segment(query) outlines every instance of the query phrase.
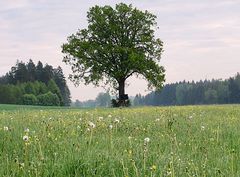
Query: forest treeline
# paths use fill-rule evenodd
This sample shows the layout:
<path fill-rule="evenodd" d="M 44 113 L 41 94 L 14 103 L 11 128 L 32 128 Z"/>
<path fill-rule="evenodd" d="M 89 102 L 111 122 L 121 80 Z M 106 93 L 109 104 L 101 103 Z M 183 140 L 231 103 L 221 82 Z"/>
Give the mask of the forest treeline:
<path fill-rule="evenodd" d="M 99 93 L 95 99 L 96 100 L 92 100 L 80 101 L 78 99 L 74 102 L 72 102 L 72 106 L 75 107 L 111 107 L 111 98 L 112 100 L 110 93 L 108 92 L 104 93 L 102 92 L 100 93 Z"/>
<path fill-rule="evenodd" d="M 236 74 L 238 75 L 225 80 L 217 79 L 209 80 L 194 82 L 196 81 L 188 82 L 184 81 L 170 84 L 166 84 L 160 91 L 155 91 L 150 93 L 145 96 L 138 94 L 134 97 L 130 97 L 132 106 L 141 106 L 146 105 L 153 106 L 188 105 L 214 104 L 233 104 L 240 103 L 240 74 Z M 95 100 L 91 100 L 83 101 L 76 100 L 72 105 L 76 107 L 110 107 L 112 98 L 108 92 L 106 93 L 101 93 L 97 96 Z"/>
<path fill-rule="evenodd" d="M 46 64 L 43 66 L 42 62 L 38 61 L 37 65 L 30 59 L 28 63 L 25 63 L 21 61 L 17 61 L 16 65 L 12 67 L 10 71 L 5 75 L 0 78 L 0 104 L 22 104 L 33 105 L 56 106 L 69 106 L 71 102 L 70 91 L 68 87 L 61 67 L 54 68 L 50 65 Z"/>
<path fill-rule="evenodd" d="M 237 75 L 228 79 L 224 80 L 208 80 L 196 82 L 192 81 L 193 82 L 186 82 L 186 81 L 175 83 L 170 84 L 166 84 L 161 91 L 156 91 L 146 95 L 145 97 L 140 94 L 136 95 L 133 101 L 133 105 L 137 106 L 140 105 L 150 105 L 154 106 L 163 105 L 188 105 L 211 104 L 233 104 L 240 103 L 240 74 L 238 73 Z"/>

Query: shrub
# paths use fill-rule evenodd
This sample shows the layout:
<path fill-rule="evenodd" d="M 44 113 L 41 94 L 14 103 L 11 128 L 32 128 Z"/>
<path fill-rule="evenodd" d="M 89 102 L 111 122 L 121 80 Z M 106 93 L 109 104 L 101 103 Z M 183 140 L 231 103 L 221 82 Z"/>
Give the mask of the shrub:
<path fill-rule="evenodd" d="M 35 95 L 31 94 L 24 94 L 23 97 L 23 104 L 26 105 L 36 105 L 38 102 L 38 100 Z"/>
<path fill-rule="evenodd" d="M 53 92 L 49 92 L 44 94 L 38 95 L 37 99 L 38 97 L 38 104 L 44 106 L 58 106 L 60 105 L 60 101 L 57 95 L 52 93 Z"/>
<path fill-rule="evenodd" d="M 122 106 L 127 107 L 131 106 L 131 103 L 129 99 L 128 99 L 124 101 L 123 100 L 123 104 L 121 104 L 119 99 L 112 99 L 111 102 L 112 107 L 118 107 Z"/>

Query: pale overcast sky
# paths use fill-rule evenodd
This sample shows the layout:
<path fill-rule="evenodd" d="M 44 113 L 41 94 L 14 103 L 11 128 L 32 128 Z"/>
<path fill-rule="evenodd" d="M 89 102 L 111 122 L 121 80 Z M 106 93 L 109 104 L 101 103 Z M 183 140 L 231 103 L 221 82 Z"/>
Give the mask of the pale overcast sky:
<path fill-rule="evenodd" d="M 147 10 L 158 16 L 157 20 L 159 28 L 156 32 L 156 36 L 160 38 L 164 43 L 164 51 L 161 62 L 166 70 L 166 82 L 169 83 L 185 80 L 195 80 L 217 78 L 227 78 L 234 75 L 240 71 L 240 0 L 133 0 L 122 1 L 114 0 L 21 0 L 0 0 L 0 76 L 9 71 L 11 66 L 15 65 L 17 59 L 27 62 L 31 57 L 35 62 L 40 60 L 44 63 L 47 63 L 56 67 L 59 65 L 63 68 L 66 76 L 70 73 L 70 68 L 62 62 L 63 55 L 61 52 L 61 45 L 66 42 L 67 37 L 79 29 L 87 27 L 86 14 L 89 8 L 95 5 L 114 5 L 120 2 L 130 4 L 143 10 Z M 104 90 L 101 88 L 95 88 L 92 86 L 84 86 L 83 84 L 76 88 L 68 81 L 69 86 L 72 94 L 73 100 L 78 99 L 83 100 L 94 99 L 99 92 Z M 128 95 L 135 95 L 138 93 L 146 94 L 146 85 L 145 81 L 139 79 L 132 78 L 129 80 L 130 86 L 126 87 Z"/>

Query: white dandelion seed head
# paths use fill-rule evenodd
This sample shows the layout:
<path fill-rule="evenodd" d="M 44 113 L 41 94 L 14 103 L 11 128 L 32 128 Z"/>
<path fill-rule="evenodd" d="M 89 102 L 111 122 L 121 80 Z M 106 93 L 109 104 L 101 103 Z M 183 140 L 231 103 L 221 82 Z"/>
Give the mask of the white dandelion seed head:
<path fill-rule="evenodd" d="M 146 137 L 144 140 L 144 143 L 149 143 L 150 142 L 150 138 Z"/>
<path fill-rule="evenodd" d="M 119 123 L 121 121 L 119 119 L 115 119 L 114 121 L 115 123 Z"/>
<path fill-rule="evenodd" d="M 89 121 L 88 126 L 89 124 L 89 127 L 93 129 L 94 128 L 97 126 L 92 122 Z"/>
<path fill-rule="evenodd" d="M 169 176 L 173 173 L 170 171 L 169 171 L 167 172 L 167 176 Z"/>
<path fill-rule="evenodd" d="M 26 134 L 24 137 L 23 135 L 23 140 L 26 141 L 30 140 L 29 139 L 29 138 Z"/>
<path fill-rule="evenodd" d="M 6 126 L 4 126 L 3 130 L 6 131 L 8 131 L 10 129 Z"/>

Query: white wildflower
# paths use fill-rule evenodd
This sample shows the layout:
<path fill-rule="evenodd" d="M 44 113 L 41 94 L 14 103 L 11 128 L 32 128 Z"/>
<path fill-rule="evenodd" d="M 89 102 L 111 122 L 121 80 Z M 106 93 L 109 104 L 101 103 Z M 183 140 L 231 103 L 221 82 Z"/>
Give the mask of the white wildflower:
<path fill-rule="evenodd" d="M 23 135 L 23 140 L 26 141 L 30 140 L 29 139 L 29 138 L 26 134 L 24 137 Z"/>
<path fill-rule="evenodd" d="M 111 118 L 113 116 L 109 114 L 108 117 L 109 118 Z"/>
<path fill-rule="evenodd" d="M 3 129 L 5 130 L 3 131 L 8 131 L 10 129 L 6 126 L 5 125 Z"/>
<path fill-rule="evenodd" d="M 109 129 L 112 129 L 113 127 L 113 125 L 109 125 Z"/>
<path fill-rule="evenodd" d="M 159 122 L 161 120 L 158 118 L 154 121 Z"/>
<path fill-rule="evenodd" d="M 22 168 L 24 167 L 24 163 L 21 163 L 19 164 L 21 169 Z"/>
<path fill-rule="evenodd" d="M 99 117 L 98 120 L 101 121 L 103 120 L 103 117 Z"/>
<path fill-rule="evenodd" d="M 25 128 L 24 131 L 25 133 L 29 133 L 30 129 L 29 131 L 29 128 Z"/>
<path fill-rule="evenodd" d="M 201 128 L 201 130 L 205 130 L 205 126 L 202 125 Z"/>

